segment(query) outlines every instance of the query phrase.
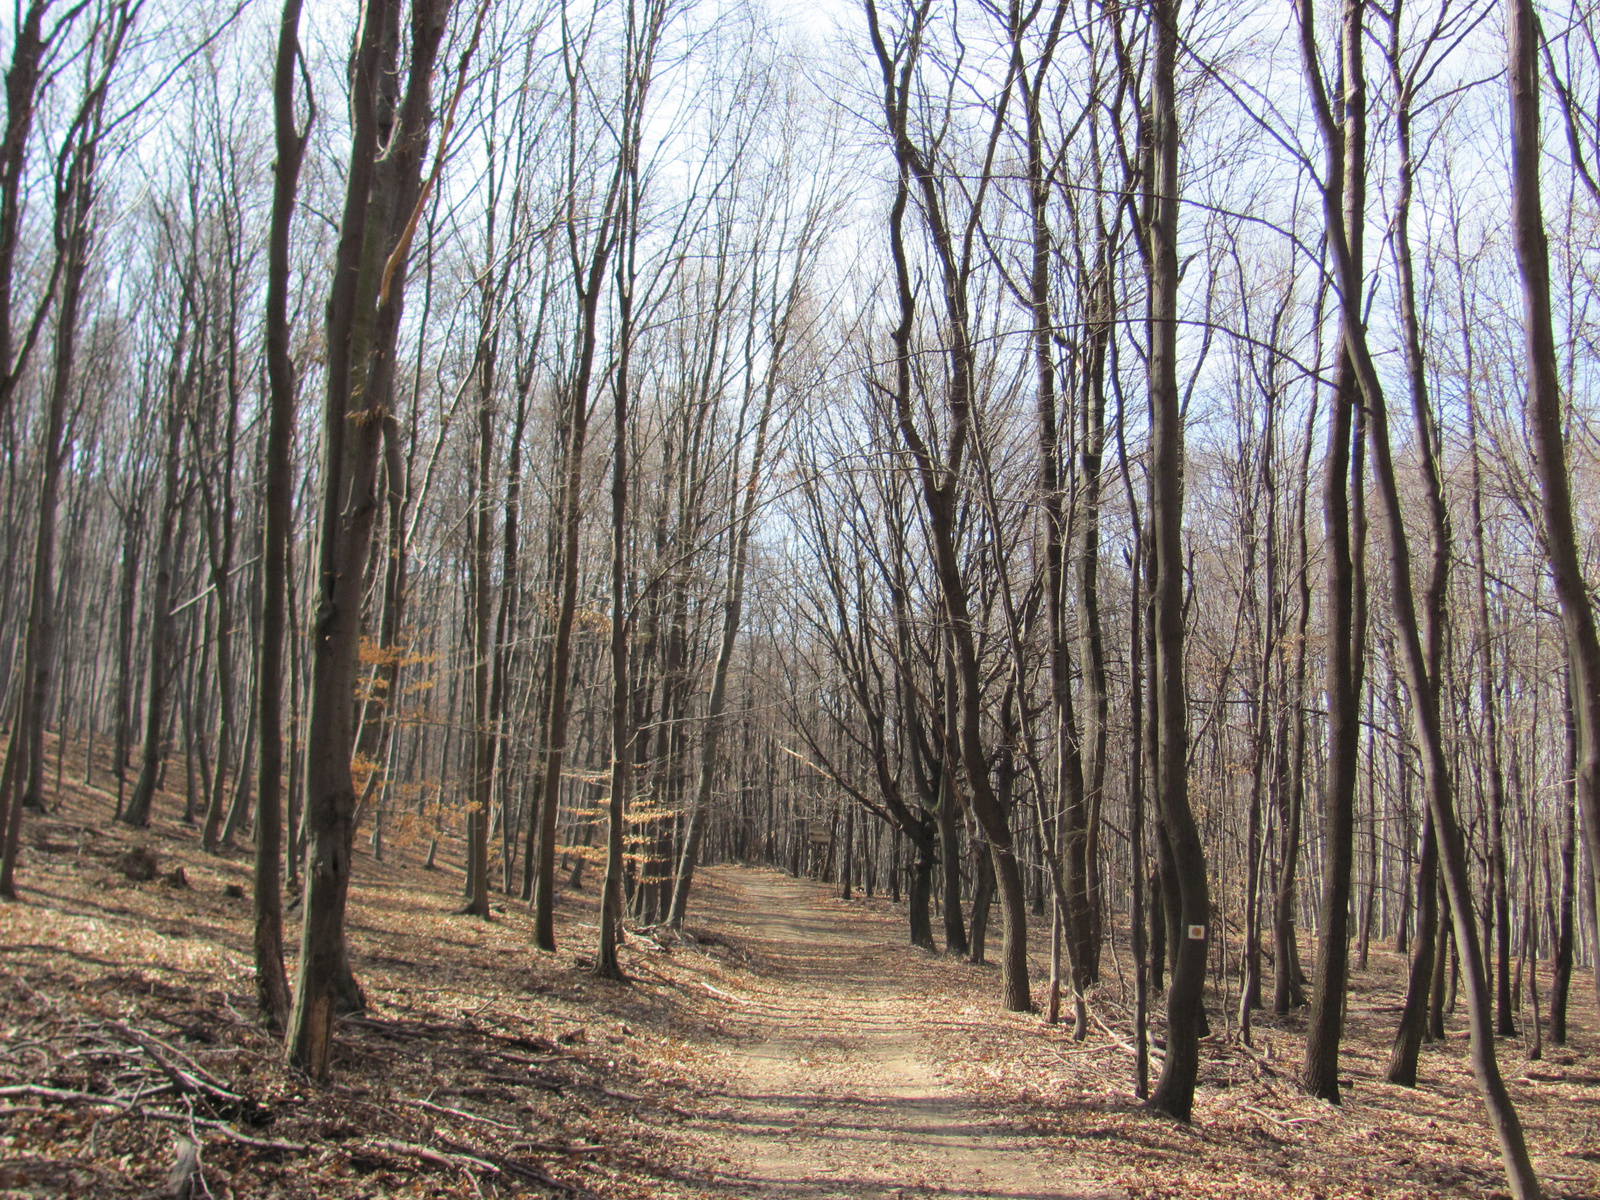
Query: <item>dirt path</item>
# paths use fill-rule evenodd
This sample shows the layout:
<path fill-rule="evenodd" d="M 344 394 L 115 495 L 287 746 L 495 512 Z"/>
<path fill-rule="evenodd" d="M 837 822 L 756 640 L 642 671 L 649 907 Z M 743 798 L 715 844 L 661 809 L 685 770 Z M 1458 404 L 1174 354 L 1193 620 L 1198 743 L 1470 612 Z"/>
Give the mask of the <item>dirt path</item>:
<path fill-rule="evenodd" d="M 883 923 L 858 916 L 809 885 L 770 871 L 727 869 L 719 872 L 710 922 L 752 952 L 761 970 L 741 994 L 728 993 L 729 1030 L 739 1037 L 734 1059 L 736 1087 L 716 1121 L 696 1132 L 723 1163 L 718 1180 L 730 1194 L 803 1198 L 936 1197 L 1099 1200 L 1117 1195 L 1076 1176 L 1041 1139 L 1009 1130 L 941 1081 L 923 1047 L 919 1013 L 927 1011 L 927 994 L 917 978 L 918 956 L 894 942 L 873 939 L 889 932 Z"/>

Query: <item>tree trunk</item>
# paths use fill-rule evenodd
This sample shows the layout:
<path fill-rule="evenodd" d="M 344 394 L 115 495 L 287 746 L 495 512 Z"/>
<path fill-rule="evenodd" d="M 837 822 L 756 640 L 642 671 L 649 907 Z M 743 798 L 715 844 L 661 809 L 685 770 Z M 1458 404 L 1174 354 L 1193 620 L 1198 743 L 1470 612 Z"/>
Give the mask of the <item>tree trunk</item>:
<path fill-rule="evenodd" d="M 1576 801 L 1590 863 L 1600 861 L 1600 641 L 1579 554 L 1567 460 L 1558 369 L 1551 312 L 1549 259 L 1539 182 L 1541 154 L 1537 59 L 1539 36 L 1531 0 L 1508 0 L 1507 9 L 1511 122 L 1512 228 L 1522 282 L 1526 357 L 1525 415 L 1539 486 L 1545 545 L 1558 599 L 1570 673 L 1573 716 L 1577 734 Z M 1600 994 L 1600 970 L 1596 970 L 1597 990 Z"/>
<path fill-rule="evenodd" d="M 938 822 L 945 949 L 946 954 L 966 956 L 971 950 L 965 925 L 961 891 L 961 809 L 956 793 L 956 752 L 952 744 L 958 724 L 955 703 L 958 685 L 952 663 L 946 658 L 944 691 L 945 711 L 943 723 L 945 750 L 939 776 Z"/>
<path fill-rule="evenodd" d="M 899 177 L 889 225 L 901 319 L 893 331 L 896 376 L 893 397 L 901 438 L 915 462 L 928 519 L 930 543 L 942 601 L 949 620 L 959 692 L 959 749 L 972 809 L 994 853 L 1004 932 L 1002 973 L 1003 1005 L 1011 1011 L 1027 1011 L 1032 1007 L 1027 959 L 1027 917 L 1025 889 L 1006 814 L 1000 809 L 990 784 L 982 736 L 982 679 L 965 578 L 957 548 L 956 512 L 963 458 L 970 441 L 978 375 L 973 353 L 965 271 L 956 259 L 956 245 L 945 221 L 939 184 L 907 133 L 909 76 L 915 67 L 920 34 L 892 53 L 883 38 L 874 4 L 868 0 L 867 17 L 885 88 L 885 117 L 893 136 Z M 915 300 L 904 237 L 904 219 L 913 183 L 918 187 L 939 263 L 949 342 L 950 379 L 943 396 L 948 419 L 944 453 L 937 455 L 918 430 L 911 385 L 912 337 Z M 1003 101 L 994 128 L 1005 120 Z M 925 7 L 913 19 L 919 26 L 926 13 Z M 906 61 L 896 62 L 903 49 Z"/>
<path fill-rule="evenodd" d="M 148 659 L 144 713 L 145 724 L 140 773 L 122 815 L 123 822 L 136 828 L 147 826 L 166 748 L 167 697 L 171 681 L 172 633 L 171 594 L 174 565 L 178 482 L 183 411 L 193 390 L 198 355 L 191 355 L 187 369 L 181 366 L 186 347 L 188 308 L 185 302 L 169 376 L 165 429 L 166 439 L 153 583 L 149 610 Z"/>
<path fill-rule="evenodd" d="M 1151 112 L 1151 180 L 1149 196 L 1149 391 L 1151 430 L 1150 469 L 1152 548 L 1155 560 L 1154 635 L 1155 720 L 1159 747 L 1156 793 L 1162 828 L 1172 853 L 1171 894 L 1177 901 L 1184 938 L 1176 949 L 1167 1003 L 1167 1046 L 1161 1075 L 1147 1105 L 1186 1123 L 1190 1118 L 1198 1070 L 1202 996 L 1211 935 L 1211 910 L 1205 859 L 1188 794 L 1188 741 L 1184 652 L 1182 525 L 1184 436 L 1176 371 L 1178 307 L 1179 127 L 1174 70 L 1179 37 L 1178 0 L 1152 0 L 1154 39 Z"/>
<path fill-rule="evenodd" d="M 573 285 L 580 315 L 574 374 L 565 390 L 566 422 L 563 441 L 567 464 L 560 488 L 554 526 L 559 532 L 559 601 L 553 636 L 546 722 L 546 736 L 534 861 L 530 855 L 529 869 L 533 871 L 533 901 L 536 945 L 542 950 L 554 951 L 554 875 L 561 774 L 568 734 L 572 631 L 578 602 L 579 572 L 579 541 L 583 512 L 583 467 L 595 357 L 599 334 L 599 301 L 614 244 L 623 173 L 620 161 L 611 178 L 587 261 L 573 260 Z M 568 216 L 576 238 L 576 194 L 567 199 L 574 209 Z M 578 80 L 574 75 L 569 81 L 575 106 Z M 574 127 L 567 135 L 575 140 L 579 133 Z M 567 183 L 574 191 L 579 184 L 575 178 Z"/>
<path fill-rule="evenodd" d="M 1435 970 L 1435 954 L 1439 923 L 1437 869 L 1438 851 L 1432 816 L 1430 811 L 1424 814 L 1418 857 L 1416 888 L 1417 929 L 1410 961 L 1407 990 L 1386 1073 L 1388 1082 L 1405 1086 L 1415 1086 L 1419 1051 L 1427 1031 L 1429 1001 Z"/>
<path fill-rule="evenodd" d="M 393 395 L 393 356 L 404 296 L 406 244 L 422 192 L 421 169 L 431 117 L 431 80 L 450 0 L 417 0 L 412 13 L 407 88 L 396 115 L 399 60 L 399 0 L 376 0 L 365 10 L 351 71 L 352 150 L 327 315 L 327 387 L 323 417 L 324 469 L 305 759 L 306 870 L 301 950 L 286 1050 L 287 1062 L 319 1080 L 329 1076 L 335 1008 L 353 1001 L 344 929 L 356 804 L 351 762 L 355 744 L 355 696 L 371 531 L 377 506 L 376 483 L 382 432 Z"/>
<path fill-rule="evenodd" d="M 0 896 L 15 898 L 14 874 L 22 808 L 43 809 L 43 739 L 48 691 L 54 665 L 56 624 L 55 581 L 56 521 L 66 437 L 67 409 L 73 393 L 82 287 L 89 260 L 93 228 L 92 212 L 100 105 L 95 102 L 86 128 L 81 128 L 56 181 L 58 201 L 55 216 L 55 254 L 61 262 L 61 285 L 50 386 L 44 400 L 34 549 L 19 708 L 6 757 L 19 756 L 11 786 L 22 788 L 20 796 L 6 795 L 10 809 L 5 813 L 3 850 L 0 854 Z"/>
<path fill-rule="evenodd" d="M 283 0 L 274 77 L 274 113 L 277 156 L 268 250 L 268 287 L 265 342 L 269 383 L 267 444 L 264 476 L 260 662 L 257 675 L 256 712 L 258 787 L 254 872 L 254 950 L 257 1011 L 273 1030 L 286 1029 L 291 1005 L 284 965 L 281 885 L 283 750 L 282 716 L 286 592 L 290 584 L 287 557 L 293 514 L 293 472 L 292 449 L 297 395 L 287 310 L 289 274 L 289 238 L 299 174 L 311 117 L 304 132 L 295 127 L 293 99 L 302 0 Z"/>
<path fill-rule="evenodd" d="M 1555 951 L 1550 1002 L 1550 1036 L 1555 1045 L 1565 1045 L 1567 1038 L 1567 1009 L 1574 955 L 1575 861 L 1576 857 L 1575 778 L 1577 743 L 1568 673 L 1565 690 L 1565 777 L 1562 835 L 1560 847 L 1561 873 Z"/>
<path fill-rule="evenodd" d="M 1501 1152 L 1511 1190 L 1518 1199 L 1539 1195 L 1520 1124 L 1495 1060 L 1488 985 L 1477 935 L 1465 850 L 1455 813 L 1440 724 L 1438 681 L 1430 676 L 1416 617 L 1407 534 L 1393 467 L 1384 394 L 1368 349 L 1361 317 L 1362 277 L 1339 211 L 1339 195 L 1331 183 L 1322 190 L 1329 245 L 1335 265 L 1344 331 L 1344 342 L 1366 404 L 1373 463 L 1390 550 L 1393 620 L 1401 646 L 1416 740 L 1422 754 L 1424 783 L 1433 815 L 1455 930 L 1457 952 L 1464 961 L 1471 1021 L 1473 1067 Z M 1336 161 L 1339 135 L 1317 66 L 1309 4 L 1302 6 L 1302 43 L 1308 86 L 1332 167 Z M 1329 181 L 1339 178 L 1329 170 Z"/>
<path fill-rule="evenodd" d="M 1324 868 L 1316 979 L 1301 1082 L 1313 1096 L 1339 1102 L 1338 1069 L 1348 971 L 1348 925 L 1353 857 L 1354 802 L 1358 776 L 1361 668 L 1356 642 L 1354 540 L 1350 517 L 1351 447 L 1354 409 L 1360 391 L 1349 345 L 1352 332 L 1343 314 L 1331 409 L 1323 500 L 1327 563 L 1327 769 L 1324 790 Z M 1365 0 L 1344 0 L 1341 24 L 1343 125 L 1325 128 L 1324 210 L 1330 239 L 1339 238 L 1355 264 L 1361 263 L 1361 231 L 1365 218 L 1365 83 L 1362 62 Z M 1306 73 L 1322 79 L 1313 43 L 1310 3 L 1300 6 Z"/>
<path fill-rule="evenodd" d="M 471 789 L 467 817 L 467 871 L 468 897 L 462 913 L 487 919 L 490 914 L 488 892 L 488 834 L 498 747 L 494 716 L 490 710 L 491 673 L 496 649 L 491 639 L 491 567 L 493 544 L 492 472 L 494 463 L 494 396 L 498 343 L 498 290 L 495 286 L 496 267 L 493 140 L 487 173 L 491 186 L 487 209 L 485 263 L 479 280 L 480 322 L 474 367 L 478 391 L 478 451 L 469 522 L 471 538 L 469 601 L 471 618 L 473 739 Z M 394 697 L 383 697 L 385 704 L 393 703 Z"/>

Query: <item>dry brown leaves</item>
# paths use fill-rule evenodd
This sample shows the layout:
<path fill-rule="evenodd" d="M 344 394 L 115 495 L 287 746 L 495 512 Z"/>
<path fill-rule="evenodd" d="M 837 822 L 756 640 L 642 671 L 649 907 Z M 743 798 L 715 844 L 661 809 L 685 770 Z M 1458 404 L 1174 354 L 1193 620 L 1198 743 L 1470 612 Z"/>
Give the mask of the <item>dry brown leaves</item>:
<path fill-rule="evenodd" d="M 634 938 L 624 952 L 631 985 L 597 983 L 583 967 L 595 936 L 594 889 L 563 897 L 557 956 L 535 952 L 523 905 L 505 901 L 488 923 L 457 915 L 460 872 L 422 872 L 412 851 L 400 863 L 358 858 L 351 912 L 351 951 L 372 1008 L 340 1026 L 335 1084 L 317 1088 L 281 1067 L 278 1043 L 253 1020 L 248 855 L 205 856 L 165 796 L 152 831 L 136 834 L 108 824 L 113 799 L 96 789 L 73 788 L 53 814 L 28 816 L 19 880 L 23 900 L 0 911 L 0 1196 L 147 1197 L 166 1193 L 180 1138 L 199 1145 L 201 1196 L 319 1198 L 600 1194 L 609 1197 L 700 1197 L 715 1191 L 717 1123 L 739 1119 L 727 1064 L 751 996 L 775 997 L 767 948 L 741 938 L 740 915 L 710 871 L 700 900 L 710 923 L 704 939 Z M 1467 1064 L 1461 1017 L 1445 1043 L 1424 1050 L 1420 1088 L 1394 1088 L 1381 1080 L 1401 985 L 1400 960 L 1381 950 L 1354 980 L 1345 1059 L 1349 1096 L 1339 1108 L 1312 1101 L 1295 1088 L 1304 1017 L 1258 1017 L 1255 1050 L 1239 1049 L 1221 1029 L 1208 1041 L 1193 1126 L 1147 1117 L 1131 1098 L 1132 1062 L 1114 980 L 1094 1002 L 1116 1037 L 1097 1029 L 1083 1043 L 1031 1016 L 997 1012 L 995 971 L 904 947 L 904 916 L 883 902 L 821 900 L 863 944 L 861 968 L 894 975 L 944 1077 L 990 1114 L 1040 1137 L 1039 1147 L 1139 1197 L 1399 1198 L 1496 1195 L 1504 1183 Z M 1587 976 L 1573 985 L 1571 1044 L 1530 1065 L 1514 1041 L 1500 1049 L 1542 1179 L 1554 1197 L 1600 1197 L 1600 1040 Z M 126 880 L 113 864 L 134 843 L 157 849 L 163 875 L 181 865 L 189 887 Z M 460 861 L 453 843 L 439 861 Z"/>

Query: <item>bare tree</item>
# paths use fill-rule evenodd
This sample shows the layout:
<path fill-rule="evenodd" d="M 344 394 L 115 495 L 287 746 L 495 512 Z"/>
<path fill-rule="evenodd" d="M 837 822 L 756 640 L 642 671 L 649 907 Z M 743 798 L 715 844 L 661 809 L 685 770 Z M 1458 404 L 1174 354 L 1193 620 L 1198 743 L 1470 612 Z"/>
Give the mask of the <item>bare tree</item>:
<path fill-rule="evenodd" d="M 1155 775 L 1160 835 L 1171 855 L 1163 863 L 1163 883 L 1176 903 L 1185 936 L 1176 950 L 1167 999 L 1167 1046 L 1161 1075 L 1147 1105 L 1185 1122 L 1190 1118 L 1197 1074 L 1202 995 L 1210 936 L 1211 912 L 1204 853 L 1188 798 L 1188 735 L 1184 651 L 1182 529 L 1183 513 L 1183 430 L 1177 381 L 1179 138 L 1175 77 L 1179 29 L 1178 0 L 1151 0 L 1150 17 L 1153 26 L 1147 207 L 1150 348 L 1148 361 L 1151 434 L 1150 491 L 1151 552 L 1154 558 L 1153 629 L 1155 655 L 1151 664 L 1157 749 Z"/>
<path fill-rule="evenodd" d="M 412 9 L 405 92 L 401 95 L 399 0 L 377 0 L 365 10 L 351 70 L 352 143 L 327 321 L 327 388 L 323 421 L 324 465 L 305 761 L 306 884 L 301 952 L 287 1042 L 287 1060 L 319 1079 L 329 1075 L 335 1008 L 358 1001 L 350 995 L 344 928 L 356 799 L 350 765 L 354 743 L 354 698 L 370 537 L 376 506 L 374 493 L 384 418 L 392 397 L 394 347 L 400 321 L 410 237 L 420 214 L 423 160 L 432 119 L 431 79 L 450 8 L 449 0 L 417 0 Z"/>
<path fill-rule="evenodd" d="M 315 109 L 308 110 L 305 126 L 297 126 L 294 113 L 295 73 L 300 64 L 299 25 L 303 0 L 285 0 L 280 21 L 273 89 L 276 158 L 269 239 L 265 341 L 269 389 L 268 429 L 263 473 L 264 497 L 261 587 L 261 642 L 256 693 L 257 766 L 258 772 L 254 891 L 256 996 L 258 1012 L 277 1029 L 286 1028 L 291 1004 L 283 962 L 282 895 L 283 672 L 288 578 L 287 556 L 292 524 L 292 447 L 297 395 L 288 316 L 289 242 L 299 173 Z"/>

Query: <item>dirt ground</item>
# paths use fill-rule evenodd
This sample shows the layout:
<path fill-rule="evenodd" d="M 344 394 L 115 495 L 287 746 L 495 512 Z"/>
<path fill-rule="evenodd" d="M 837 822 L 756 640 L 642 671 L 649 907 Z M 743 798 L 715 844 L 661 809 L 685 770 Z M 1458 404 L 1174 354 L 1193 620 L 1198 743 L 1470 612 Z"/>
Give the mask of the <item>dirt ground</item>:
<path fill-rule="evenodd" d="M 380 863 L 359 852 L 351 908 L 351 954 L 370 1009 L 340 1025 L 334 1084 L 318 1088 L 281 1067 L 277 1044 L 252 1018 L 248 854 L 204 855 L 168 797 L 148 832 L 109 825 L 110 797 L 74 786 L 54 813 L 27 816 L 17 902 L 0 907 L 0 1197 L 172 1195 L 169 1176 L 188 1142 L 199 1150 L 194 1197 L 348 1198 L 401 1196 L 822 1197 L 1484 1197 L 1504 1186 L 1468 1069 L 1461 1017 L 1442 1046 L 1424 1048 L 1421 1087 L 1401 1090 L 1380 1081 L 1399 996 L 1399 960 L 1383 950 L 1353 982 L 1342 1107 L 1314 1102 L 1294 1089 L 1304 1018 L 1258 1018 L 1255 1050 L 1233 1047 L 1221 1022 L 1206 1046 L 1193 1126 L 1145 1116 L 1131 1097 L 1132 1060 L 1114 994 L 1127 962 L 1107 955 L 1108 985 L 1094 1007 L 1107 1024 L 1081 1043 L 1033 1015 L 998 1012 L 996 971 L 907 947 L 903 912 L 881 899 L 843 902 L 821 885 L 754 868 L 719 867 L 702 874 L 688 936 L 633 935 L 622 953 L 629 984 L 599 983 L 586 970 L 596 932 L 593 885 L 562 895 L 556 955 L 534 951 L 526 907 L 502 898 L 490 922 L 459 916 L 460 871 L 421 871 L 415 845 Z M 1600 1198 L 1600 1053 L 1588 976 L 1574 982 L 1571 1043 L 1530 1064 L 1519 1041 L 1501 1042 L 1501 1057 L 1549 1195 Z M 135 844 L 157 852 L 157 878 L 134 883 L 117 862 Z"/>

